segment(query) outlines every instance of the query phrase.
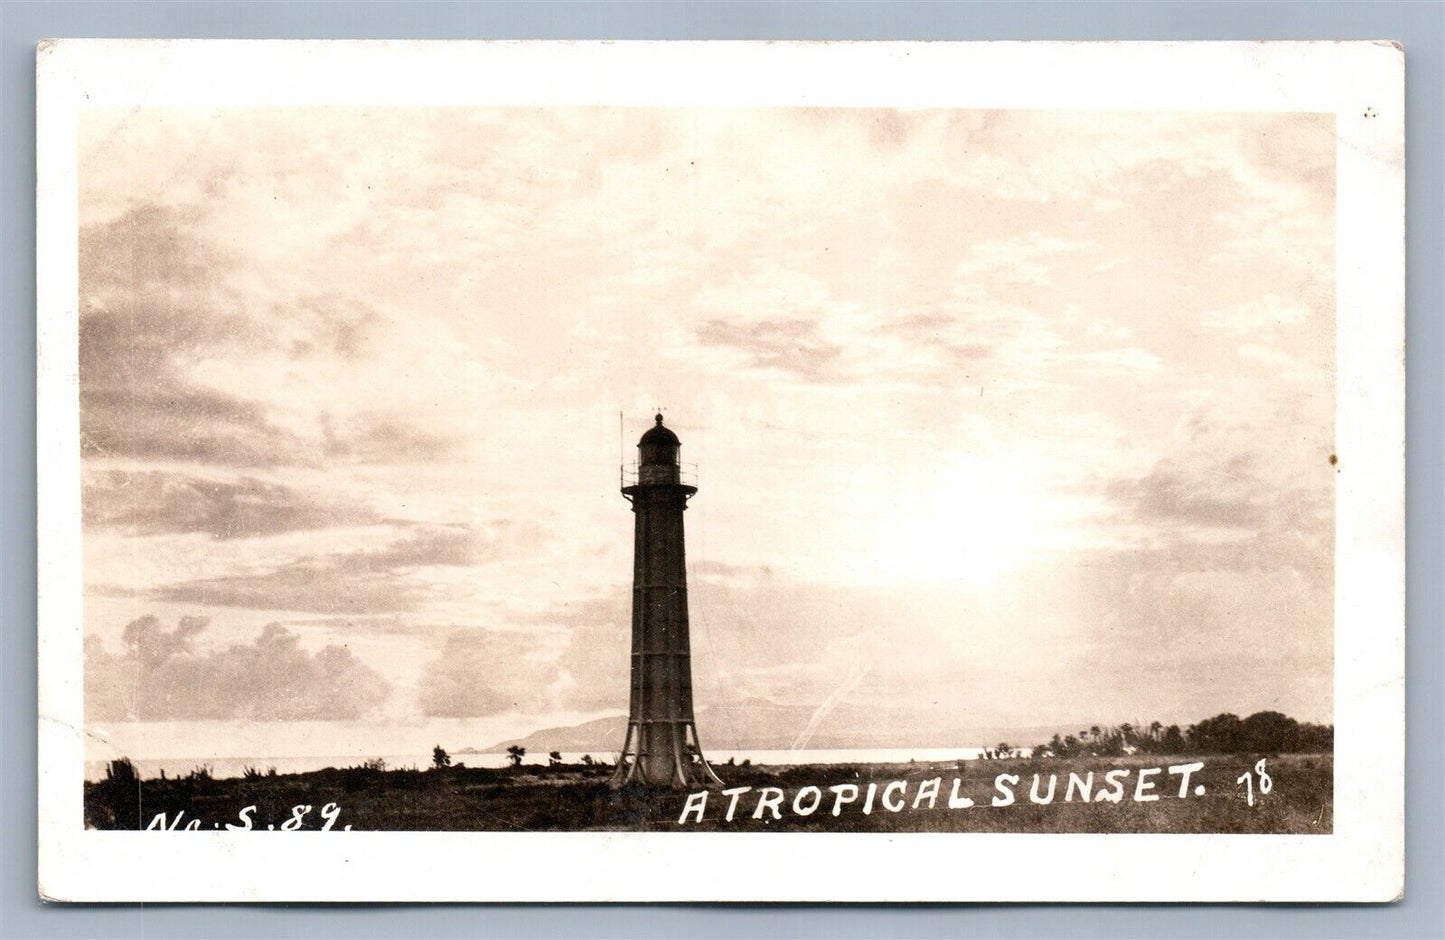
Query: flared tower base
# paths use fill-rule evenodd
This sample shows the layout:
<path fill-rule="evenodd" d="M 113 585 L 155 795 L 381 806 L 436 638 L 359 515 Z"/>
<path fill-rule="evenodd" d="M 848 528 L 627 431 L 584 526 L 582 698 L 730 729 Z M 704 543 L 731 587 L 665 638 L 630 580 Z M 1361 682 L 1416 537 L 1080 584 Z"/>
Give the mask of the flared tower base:
<path fill-rule="evenodd" d="M 624 746 L 610 784 L 614 788 L 635 785 L 688 789 L 722 787 L 723 783 L 708 764 L 699 744 L 695 724 L 690 720 L 667 721 L 647 721 L 629 720 Z"/>

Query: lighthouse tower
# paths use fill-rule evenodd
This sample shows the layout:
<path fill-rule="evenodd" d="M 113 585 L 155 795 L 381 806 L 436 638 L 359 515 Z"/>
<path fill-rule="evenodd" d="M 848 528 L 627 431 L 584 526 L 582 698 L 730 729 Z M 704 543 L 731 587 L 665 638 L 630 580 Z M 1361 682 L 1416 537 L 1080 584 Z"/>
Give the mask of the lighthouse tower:
<path fill-rule="evenodd" d="M 659 416 L 638 443 L 639 458 L 634 476 L 623 470 L 622 493 L 631 503 L 635 518 L 634 573 L 632 604 L 630 714 L 620 759 L 611 783 L 615 786 L 633 783 L 681 788 L 722 784 L 704 759 L 698 739 L 693 710 L 683 516 L 688 501 L 698 488 L 684 481 L 679 457 L 680 441 Z"/>

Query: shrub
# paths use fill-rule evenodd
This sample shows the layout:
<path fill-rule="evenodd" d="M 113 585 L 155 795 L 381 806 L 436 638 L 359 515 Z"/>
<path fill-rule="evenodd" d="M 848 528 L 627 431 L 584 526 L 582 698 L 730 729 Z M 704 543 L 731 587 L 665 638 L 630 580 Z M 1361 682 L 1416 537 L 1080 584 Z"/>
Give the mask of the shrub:
<path fill-rule="evenodd" d="M 106 781 L 110 786 L 130 788 L 139 784 L 139 776 L 132 762 L 126 756 L 108 762 L 106 769 Z"/>
<path fill-rule="evenodd" d="M 139 775 L 129 758 L 122 757 L 107 764 L 105 781 L 99 788 L 99 799 L 95 808 L 96 823 L 104 828 L 137 829 L 141 826 L 143 787 Z"/>

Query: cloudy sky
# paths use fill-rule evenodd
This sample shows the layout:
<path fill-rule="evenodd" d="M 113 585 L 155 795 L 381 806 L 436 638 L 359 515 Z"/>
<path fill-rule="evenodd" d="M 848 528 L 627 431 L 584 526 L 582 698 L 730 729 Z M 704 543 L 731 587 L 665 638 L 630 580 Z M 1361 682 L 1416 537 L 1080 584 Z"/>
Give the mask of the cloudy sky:
<path fill-rule="evenodd" d="M 88 716 L 95 723 L 280 720 L 395 726 L 446 717 L 517 733 L 624 707 L 632 517 L 617 491 L 620 411 L 628 451 L 661 407 L 702 487 L 687 515 L 698 703 L 846 701 L 917 708 L 948 726 L 1199 717 L 1273 707 L 1306 720 L 1332 720 L 1334 136 L 1332 116 L 803 109 L 264 109 L 87 111 L 81 127 L 80 276 Z"/>

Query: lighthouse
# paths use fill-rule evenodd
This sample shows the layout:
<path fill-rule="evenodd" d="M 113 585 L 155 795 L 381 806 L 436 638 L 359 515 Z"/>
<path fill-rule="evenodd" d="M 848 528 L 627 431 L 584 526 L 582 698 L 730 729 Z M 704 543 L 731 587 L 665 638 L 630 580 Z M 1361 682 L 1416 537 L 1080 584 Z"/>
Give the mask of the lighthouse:
<path fill-rule="evenodd" d="M 621 493 L 631 504 L 635 522 L 631 641 L 630 715 L 621 753 L 612 786 L 634 783 L 677 788 L 722 785 L 704 758 L 698 738 L 693 710 L 683 514 L 697 487 L 684 479 L 680 458 L 680 441 L 657 414 L 654 425 L 640 438 L 635 472 L 623 468 Z"/>

